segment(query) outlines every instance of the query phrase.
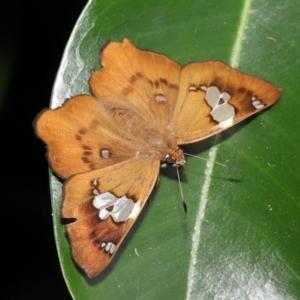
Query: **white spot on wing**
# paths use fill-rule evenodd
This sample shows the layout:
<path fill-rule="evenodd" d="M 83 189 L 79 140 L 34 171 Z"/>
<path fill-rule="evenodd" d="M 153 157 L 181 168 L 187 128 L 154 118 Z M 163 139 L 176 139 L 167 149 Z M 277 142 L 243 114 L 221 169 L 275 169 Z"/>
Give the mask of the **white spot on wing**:
<path fill-rule="evenodd" d="M 93 192 L 94 195 L 99 195 L 99 194 L 98 190 L 94 189 Z"/>
<path fill-rule="evenodd" d="M 103 220 L 105 220 L 109 217 L 111 213 L 108 211 L 104 209 L 100 210 L 99 214 L 99 218 Z"/>
<path fill-rule="evenodd" d="M 231 118 L 229 119 L 219 123 L 219 126 L 222 128 L 226 128 L 232 125 L 233 123 L 233 118 Z"/>
<path fill-rule="evenodd" d="M 225 92 L 224 92 L 220 95 L 221 99 L 223 99 L 224 102 L 228 102 L 230 100 L 231 96 L 229 93 Z"/>
<path fill-rule="evenodd" d="M 108 242 L 107 244 L 103 242 L 101 245 L 101 248 L 104 248 L 105 251 L 111 253 L 109 254 L 113 254 L 115 252 L 116 248 L 116 244 L 112 243 L 113 242 Z"/>
<path fill-rule="evenodd" d="M 108 242 L 105 249 L 107 251 L 109 251 L 111 247 L 112 243 L 110 242 Z"/>
<path fill-rule="evenodd" d="M 111 215 L 115 222 L 121 222 L 126 221 L 133 209 L 135 205 L 135 203 L 130 199 L 129 199 L 125 196 L 124 196 L 118 200 L 114 206 L 113 211 L 112 209 Z"/>
<path fill-rule="evenodd" d="M 168 99 L 163 95 L 159 94 L 158 95 L 157 94 L 155 98 L 157 102 L 164 102 Z"/>
<path fill-rule="evenodd" d="M 260 105 L 255 105 L 256 110 L 257 109 L 260 109 L 264 107 L 266 107 L 262 104 L 258 104 Z"/>
<path fill-rule="evenodd" d="M 94 207 L 101 210 L 101 209 L 106 208 L 114 204 L 118 199 L 112 194 L 108 192 L 105 192 L 105 193 L 98 195 L 94 198 L 93 203 Z"/>
<path fill-rule="evenodd" d="M 232 98 L 230 94 L 226 92 L 221 93 L 219 89 L 215 86 L 211 86 L 209 87 L 208 87 L 206 92 L 205 99 L 207 103 L 212 109 L 212 110 L 210 114 L 212 116 L 214 120 L 218 122 L 220 127 L 225 128 L 231 125 L 232 125 L 233 119 L 235 115 L 235 111 L 233 106 L 227 102 Z"/>
<path fill-rule="evenodd" d="M 138 215 L 141 210 L 141 208 L 138 202 L 137 202 L 133 208 L 133 209 L 128 217 L 129 218 L 135 219 Z"/>
<path fill-rule="evenodd" d="M 98 179 L 97 178 L 93 180 L 92 185 L 96 187 L 98 184 Z M 93 189 L 93 194 L 95 195 L 99 195 L 99 193 L 97 189 L 95 189 L 97 188 Z"/>
<path fill-rule="evenodd" d="M 112 254 L 112 252 L 113 254 L 116 248 L 116 245 L 112 243 L 111 247 L 109 252 Z"/>
<path fill-rule="evenodd" d="M 209 105 L 210 105 L 212 109 L 215 109 L 217 106 L 219 102 L 221 94 L 218 88 L 214 86 L 210 86 L 207 90 L 205 97 L 205 99 Z"/>
<path fill-rule="evenodd" d="M 251 96 L 252 104 L 254 107 L 254 108 L 259 109 L 260 109 L 264 107 L 266 106 L 262 104 L 260 100 L 258 100 L 254 95 L 252 98 Z"/>
<path fill-rule="evenodd" d="M 101 150 L 101 156 L 106 159 L 110 158 L 109 157 L 109 150 L 105 149 Z"/>
<path fill-rule="evenodd" d="M 227 121 L 232 120 L 235 115 L 234 107 L 232 105 L 225 103 L 222 104 L 217 106 L 211 113 L 211 114 L 215 121 L 219 122 L 219 123 L 223 123 Z M 218 125 L 222 126 L 220 124 Z"/>
<path fill-rule="evenodd" d="M 260 101 L 256 100 L 251 103 L 255 106 L 260 104 Z"/>
<path fill-rule="evenodd" d="M 104 220 L 111 216 L 115 222 L 123 222 L 127 220 L 134 209 L 136 205 L 133 201 L 125 196 L 124 196 L 120 198 L 115 197 L 114 195 L 108 192 L 105 192 L 105 193 L 95 196 L 93 202 L 94 207 L 100 210 L 99 215 L 100 220 Z M 106 208 L 110 207 L 113 206 L 112 210 L 107 210 Z"/>

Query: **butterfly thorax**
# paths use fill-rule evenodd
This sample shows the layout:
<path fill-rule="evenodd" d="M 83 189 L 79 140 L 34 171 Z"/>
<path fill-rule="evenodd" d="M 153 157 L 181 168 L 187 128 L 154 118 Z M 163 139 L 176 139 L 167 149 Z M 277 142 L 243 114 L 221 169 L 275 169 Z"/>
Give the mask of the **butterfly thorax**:
<path fill-rule="evenodd" d="M 168 129 L 164 129 L 159 130 L 153 128 L 149 128 L 144 130 L 143 135 L 143 139 L 146 143 L 147 147 L 143 153 L 144 155 L 145 152 L 154 158 L 159 160 L 163 163 L 167 163 L 172 164 L 175 166 L 182 166 L 186 165 L 185 157 L 183 151 L 177 145 L 175 138 Z"/>

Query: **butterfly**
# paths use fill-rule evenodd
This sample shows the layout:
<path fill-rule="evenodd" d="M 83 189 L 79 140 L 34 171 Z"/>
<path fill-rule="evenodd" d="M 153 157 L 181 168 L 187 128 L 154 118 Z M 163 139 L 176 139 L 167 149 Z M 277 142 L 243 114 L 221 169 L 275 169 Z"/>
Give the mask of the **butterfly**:
<path fill-rule="evenodd" d="M 183 67 L 163 54 L 137 49 L 126 37 L 122 43 L 109 42 L 102 51 L 101 56 L 102 69 L 91 73 L 89 80 L 90 95 L 79 95 L 67 100 L 60 108 L 43 110 L 35 120 L 35 134 L 47 144 L 47 156 L 51 169 L 56 175 L 65 180 L 63 190 L 62 218 L 76 220 L 66 225 L 66 229 L 71 246 L 73 258 L 89 277 L 93 277 L 100 273 L 111 261 L 123 240 L 140 213 L 157 181 L 160 165 L 167 162 L 177 167 L 186 166 L 186 160 L 182 149 L 177 146 L 203 140 L 228 128 L 275 103 L 282 93 L 281 89 L 261 79 L 242 73 L 220 61 L 211 61 L 187 64 Z"/>

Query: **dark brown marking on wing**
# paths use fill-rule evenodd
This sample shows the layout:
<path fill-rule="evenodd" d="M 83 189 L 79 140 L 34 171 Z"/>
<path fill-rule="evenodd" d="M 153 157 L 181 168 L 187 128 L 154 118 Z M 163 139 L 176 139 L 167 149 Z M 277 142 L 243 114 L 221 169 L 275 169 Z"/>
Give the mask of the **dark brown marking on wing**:
<path fill-rule="evenodd" d="M 102 239 L 97 238 L 93 240 L 93 244 L 94 246 L 99 248 L 100 250 L 101 248 L 101 244 L 104 243 L 100 240 Z"/>
<path fill-rule="evenodd" d="M 137 72 L 136 75 L 138 78 L 142 78 L 145 77 L 141 74 L 143 73 Z"/>
<path fill-rule="evenodd" d="M 253 92 L 249 90 L 248 89 L 246 93 L 247 97 L 249 97 L 250 100 L 253 95 Z M 257 97 L 257 96 L 256 95 L 256 97 Z"/>
<path fill-rule="evenodd" d="M 134 84 L 138 79 L 139 78 L 135 75 L 132 75 L 130 79 L 129 80 L 130 84 Z"/>
<path fill-rule="evenodd" d="M 83 128 L 78 131 L 79 133 L 79 134 L 83 135 L 87 133 L 87 129 Z"/>
<path fill-rule="evenodd" d="M 111 205 L 111 206 L 105 208 L 105 210 L 109 211 L 110 212 L 113 210 L 114 206 L 115 205 Z"/>
<path fill-rule="evenodd" d="M 95 119 L 93 119 L 90 124 L 90 129 L 93 129 L 99 125 L 99 120 Z"/>
<path fill-rule="evenodd" d="M 242 87 L 240 87 L 237 91 L 237 93 L 245 93 L 246 92 L 246 88 Z"/>
<path fill-rule="evenodd" d="M 99 232 L 95 229 L 94 229 L 90 232 L 89 237 L 91 239 L 93 239 L 97 237 L 98 233 Z"/>
<path fill-rule="evenodd" d="M 155 88 L 158 89 L 163 86 L 170 87 L 168 88 L 178 90 L 179 86 L 177 84 L 173 84 L 169 83 L 167 79 L 163 78 L 159 78 L 158 80 L 147 78 L 149 77 L 144 77 L 144 75 L 142 73 L 138 72 L 135 74 L 131 75 L 130 79 L 129 77 L 128 80 L 128 86 L 124 87 L 122 92 L 124 96 L 126 96 L 134 91 L 134 85 L 140 80 L 146 80 L 146 81 L 150 86 Z"/>
<path fill-rule="evenodd" d="M 153 81 L 151 79 L 147 79 L 149 84 L 153 87 L 154 85 Z"/>
<path fill-rule="evenodd" d="M 86 145 L 82 145 L 82 149 L 90 151 L 91 149 L 92 151 L 92 148 Z"/>
<path fill-rule="evenodd" d="M 79 141 L 83 140 L 82 139 L 82 136 L 79 134 L 75 134 L 75 139 Z"/>
<path fill-rule="evenodd" d="M 83 155 L 88 155 L 86 156 L 92 155 L 93 152 L 91 151 L 85 151 L 84 150 Z"/>
<path fill-rule="evenodd" d="M 214 86 L 218 88 L 219 88 L 220 91 L 222 89 L 220 88 L 222 84 L 222 78 L 220 77 L 214 77 L 212 81 L 209 85 L 210 86 Z"/>
<path fill-rule="evenodd" d="M 126 96 L 135 90 L 130 86 L 126 86 L 128 87 L 124 88 L 122 92 L 124 96 Z"/>
<path fill-rule="evenodd" d="M 167 80 L 163 78 L 161 78 L 159 79 L 160 83 L 161 83 L 167 86 L 169 85 Z"/>
<path fill-rule="evenodd" d="M 176 84 L 169 84 L 169 88 L 177 90 L 179 90 L 179 86 Z"/>
<path fill-rule="evenodd" d="M 89 166 L 90 170 L 100 169 L 99 168 L 99 166 L 95 163 L 90 163 Z"/>
<path fill-rule="evenodd" d="M 87 158 L 88 157 L 83 156 L 82 155 L 81 159 L 84 163 L 88 164 L 92 162 Z"/>

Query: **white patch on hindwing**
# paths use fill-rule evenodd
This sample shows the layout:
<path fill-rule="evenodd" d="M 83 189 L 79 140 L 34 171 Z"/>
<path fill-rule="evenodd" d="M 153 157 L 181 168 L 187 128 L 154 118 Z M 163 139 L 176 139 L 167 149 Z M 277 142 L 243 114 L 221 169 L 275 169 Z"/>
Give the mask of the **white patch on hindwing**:
<path fill-rule="evenodd" d="M 101 244 L 101 248 L 104 248 L 105 251 L 111 253 L 109 254 L 113 254 L 116 249 L 116 244 L 115 244 L 111 242 L 105 243 L 104 242 Z"/>
<path fill-rule="evenodd" d="M 231 99 L 231 95 L 225 91 L 221 93 L 219 89 L 215 86 L 205 87 L 207 86 L 202 86 L 198 87 L 194 85 L 191 85 L 188 90 L 192 92 L 199 90 L 205 91 L 205 99 L 207 103 L 212 109 L 210 113 L 214 120 L 218 122 L 220 127 L 225 128 L 230 127 L 233 123 L 233 119 L 235 115 L 235 110 L 232 105 L 228 103 Z M 261 109 L 266 106 L 260 102 L 255 96 L 251 96 L 251 103 L 255 109 Z"/>
<path fill-rule="evenodd" d="M 126 195 L 122 196 L 121 198 L 117 198 L 116 196 L 109 192 L 107 192 L 100 194 L 96 187 L 98 184 L 98 180 L 96 179 L 91 183 L 95 188 L 93 189 L 93 193 L 95 196 L 93 200 L 93 206 L 99 210 L 99 218 L 102 220 L 106 220 L 110 215 L 114 221 L 118 223 L 126 221 L 129 218 L 135 218 L 140 211 L 140 207 L 131 199 L 126 197 Z"/>
<path fill-rule="evenodd" d="M 93 186 L 97 187 L 96 186 L 98 185 L 98 179 L 94 179 L 93 184 L 92 182 Z M 93 190 L 93 194 L 95 195 L 99 195 L 99 193 L 97 189 L 95 188 Z"/>
<path fill-rule="evenodd" d="M 108 192 L 106 192 L 95 196 L 93 200 L 93 206 L 98 209 L 100 210 L 99 213 L 99 219 L 104 220 L 111 216 L 115 222 L 122 222 L 126 221 L 129 217 L 134 208 L 135 204 L 133 201 L 125 196 L 123 196 L 120 198 L 115 197 L 114 195 Z M 111 208 L 113 209 L 107 210 L 107 208 Z"/>

